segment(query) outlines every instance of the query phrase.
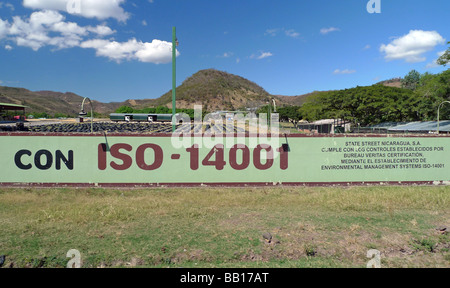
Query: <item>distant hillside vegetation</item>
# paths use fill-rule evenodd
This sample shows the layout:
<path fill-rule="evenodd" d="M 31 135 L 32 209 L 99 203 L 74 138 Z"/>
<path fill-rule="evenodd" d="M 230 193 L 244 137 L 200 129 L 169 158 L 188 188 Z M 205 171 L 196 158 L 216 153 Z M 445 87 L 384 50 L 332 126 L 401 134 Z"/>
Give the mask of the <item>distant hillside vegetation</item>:
<path fill-rule="evenodd" d="M 279 105 L 284 106 L 301 106 L 308 101 L 308 99 L 316 95 L 324 92 L 325 91 L 319 92 L 321 91 L 314 91 L 314 92 L 302 95 L 294 96 L 292 96 L 274 95 L 274 98 L 278 99 L 279 103 Z"/>
<path fill-rule="evenodd" d="M 74 115 L 79 113 L 80 111 L 79 107 L 83 98 L 74 94 L 68 94 L 53 92 L 33 92 L 22 88 L 0 87 L 0 102 L 4 103 L 8 103 L 28 106 L 27 112 L 44 112 L 49 114 L 62 113 L 69 115 Z M 79 98 L 78 105 L 73 105 L 74 100 Z"/>
<path fill-rule="evenodd" d="M 66 115 L 72 117 L 77 116 L 81 109 L 81 104 L 84 98 L 84 97 L 78 95 L 70 92 L 63 93 L 50 91 L 39 91 L 35 92 L 22 88 L 6 87 L 0 86 L 0 102 L 5 103 L 23 105 L 28 107 L 26 111 L 28 113 L 32 113 L 36 112 L 41 113 L 45 113 L 52 116 L 55 115 Z M 103 103 L 96 101 L 92 101 L 96 113 L 107 115 L 122 105 L 122 103 Z M 86 112 L 91 108 L 87 105 Z"/>

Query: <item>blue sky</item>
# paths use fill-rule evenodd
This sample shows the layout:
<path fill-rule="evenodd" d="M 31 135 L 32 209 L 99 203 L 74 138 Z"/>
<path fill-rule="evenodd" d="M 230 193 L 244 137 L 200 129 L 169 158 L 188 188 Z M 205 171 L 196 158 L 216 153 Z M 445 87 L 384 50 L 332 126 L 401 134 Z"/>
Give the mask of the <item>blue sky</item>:
<path fill-rule="evenodd" d="M 25 88 L 33 91 L 46 90 L 71 92 L 103 102 L 120 102 L 129 99 L 156 98 L 171 90 L 172 80 L 171 51 L 172 27 L 177 27 L 177 36 L 179 40 L 177 64 L 177 85 L 201 69 L 214 68 L 244 77 L 258 84 L 272 94 L 295 96 L 315 91 L 342 89 L 375 84 L 382 80 L 403 76 L 413 69 L 423 72 L 438 73 L 446 69 L 433 63 L 450 45 L 450 0 L 379 0 L 382 13 L 370 13 L 367 9 L 368 0 L 285 0 L 281 1 L 267 0 L 139 0 L 0 0 L 0 85 Z"/>

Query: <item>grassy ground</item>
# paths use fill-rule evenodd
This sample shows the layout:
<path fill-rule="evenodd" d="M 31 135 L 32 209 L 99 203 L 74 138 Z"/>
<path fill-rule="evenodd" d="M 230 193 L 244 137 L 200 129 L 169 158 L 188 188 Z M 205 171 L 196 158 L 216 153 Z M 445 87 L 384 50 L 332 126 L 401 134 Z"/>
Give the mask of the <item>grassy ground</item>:
<path fill-rule="evenodd" d="M 65 267 L 69 259 L 65 255 L 71 248 L 81 251 L 82 267 L 332 267 L 367 267 L 367 250 L 374 249 L 381 251 L 381 267 L 450 267 L 450 235 L 436 229 L 450 226 L 450 187 L 436 187 L 269 188 L 184 189 L 118 190 L 90 189 L 0 189 L 0 255 L 6 255 L 5 267 Z"/>

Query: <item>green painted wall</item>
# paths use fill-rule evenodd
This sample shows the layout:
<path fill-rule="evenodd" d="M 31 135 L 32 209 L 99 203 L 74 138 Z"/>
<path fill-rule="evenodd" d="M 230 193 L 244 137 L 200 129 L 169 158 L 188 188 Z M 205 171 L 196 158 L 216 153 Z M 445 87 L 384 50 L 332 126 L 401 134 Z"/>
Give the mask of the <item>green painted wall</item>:
<path fill-rule="evenodd" d="M 196 138 L 185 138 L 184 144 L 169 137 L 117 137 L 91 136 L 87 137 L 67 136 L 0 136 L 0 183 L 81 183 L 85 184 L 106 183 L 260 183 L 311 183 L 350 182 L 395 182 L 450 181 L 450 137 L 293 137 L 276 139 L 240 138 L 218 138 L 216 143 L 224 143 L 224 148 L 213 149 L 214 144 L 210 139 Z M 286 154 L 276 150 L 287 142 L 291 151 Z M 265 159 L 270 152 L 267 144 L 271 144 L 274 160 Z M 232 147 L 236 144 L 243 144 L 242 148 Z M 199 145 L 198 150 L 191 147 L 195 144 Z M 258 144 L 264 145 L 257 149 Z"/>

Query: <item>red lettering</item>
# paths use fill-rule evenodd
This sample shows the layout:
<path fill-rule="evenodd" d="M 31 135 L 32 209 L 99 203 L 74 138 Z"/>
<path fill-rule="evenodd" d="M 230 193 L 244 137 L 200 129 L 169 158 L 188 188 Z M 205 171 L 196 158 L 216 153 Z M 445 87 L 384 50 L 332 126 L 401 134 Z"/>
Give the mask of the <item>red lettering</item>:
<path fill-rule="evenodd" d="M 106 160 L 107 162 L 106 148 L 106 144 L 103 143 L 98 145 L 98 169 L 104 171 L 102 170 L 106 170 L 107 166 Z"/>
<path fill-rule="evenodd" d="M 157 145 L 153 144 L 144 144 L 137 149 L 136 154 L 136 162 L 139 168 L 140 168 L 147 171 L 155 170 L 161 167 L 163 163 L 163 151 L 161 147 Z M 154 160 L 153 164 L 150 165 L 146 164 L 145 159 L 145 151 L 148 149 L 152 149 L 154 152 Z"/>
<path fill-rule="evenodd" d="M 210 151 L 206 157 L 202 162 L 202 165 L 207 166 L 214 166 L 218 170 L 223 170 L 226 164 L 224 160 L 224 147 L 222 144 L 218 144 Z M 211 159 L 215 154 L 215 160 L 211 160 Z"/>
<path fill-rule="evenodd" d="M 195 144 L 191 147 L 186 149 L 187 152 L 190 153 L 190 166 L 191 170 L 198 170 L 199 168 L 199 148 L 197 144 Z"/>
<path fill-rule="evenodd" d="M 276 150 L 279 152 L 280 152 L 280 169 L 283 170 L 287 170 L 289 166 L 288 155 L 289 157 L 289 148 L 286 144 Z"/>
<path fill-rule="evenodd" d="M 122 161 L 122 165 L 121 163 L 120 165 L 113 161 L 109 164 L 113 169 L 121 171 L 126 170 L 130 168 L 132 164 L 132 159 L 129 155 L 121 153 L 120 150 L 123 149 L 129 152 L 133 151 L 132 150 L 132 146 L 127 144 L 114 144 L 110 149 L 111 156 Z"/>
<path fill-rule="evenodd" d="M 238 170 L 238 171 L 247 169 L 250 163 L 250 151 L 248 147 L 244 145 L 236 144 L 230 151 L 230 165 L 233 169 Z M 242 157 L 242 163 L 240 164 L 237 163 L 237 152 L 241 149 L 243 154 Z"/>
<path fill-rule="evenodd" d="M 273 150 L 271 146 L 266 144 L 261 144 L 263 145 L 258 145 L 255 149 L 253 153 L 253 159 L 254 165 L 257 169 L 262 170 L 266 170 L 270 169 L 273 165 L 274 160 L 274 154 Z M 262 150 L 266 150 L 266 163 L 264 164 L 261 163 L 261 154 Z"/>

